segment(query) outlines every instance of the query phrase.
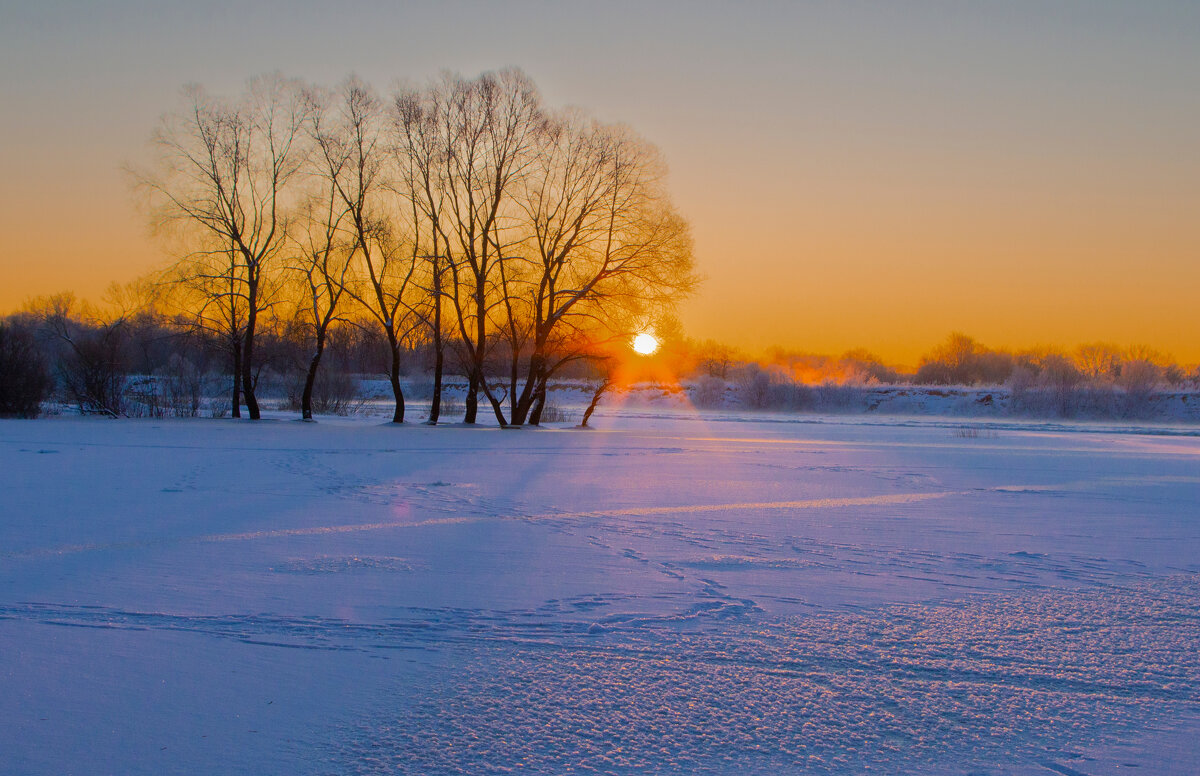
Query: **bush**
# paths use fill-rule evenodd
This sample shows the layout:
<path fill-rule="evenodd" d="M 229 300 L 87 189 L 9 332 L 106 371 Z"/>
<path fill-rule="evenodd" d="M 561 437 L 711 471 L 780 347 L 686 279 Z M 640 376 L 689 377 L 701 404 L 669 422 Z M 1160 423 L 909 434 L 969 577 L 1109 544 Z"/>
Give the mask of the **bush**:
<path fill-rule="evenodd" d="M 312 407 L 314 414 L 320 414 L 344 416 L 356 413 L 366 401 L 360 390 L 359 382 L 354 375 L 330 368 L 323 368 L 318 370 L 313 386 Z M 286 408 L 298 412 L 302 407 L 303 379 L 297 383 L 293 383 L 290 387 Z"/>
<path fill-rule="evenodd" d="M 1083 376 L 1071 361 L 1063 355 L 1051 353 L 1043 359 L 1041 381 L 1052 397 L 1056 413 L 1062 417 L 1068 417 L 1077 410 L 1079 388 L 1083 380 Z"/>
<path fill-rule="evenodd" d="M 900 376 L 896 370 L 883 364 L 879 358 L 868 351 L 861 349 L 856 349 L 842 355 L 839 362 L 843 376 L 842 382 L 858 384 L 876 384 L 880 383 L 893 384 L 900 381 Z"/>
<path fill-rule="evenodd" d="M 154 375 L 130 379 L 126 387 L 125 414 L 130 416 L 161 417 L 194 417 L 198 416 L 211 379 L 200 370 L 188 359 L 178 354 L 172 354 L 168 360 L 167 365 L 155 371 Z"/>
<path fill-rule="evenodd" d="M 10 324 L 0 323 L 0 417 L 35 417 L 39 414 L 41 402 L 47 398 L 52 386 L 52 382 L 46 364 L 39 351 L 35 340 L 29 333 Z"/>
<path fill-rule="evenodd" d="M 1164 381 L 1164 369 L 1146 359 L 1131 359 L 1121 365 L 1117 383 L 1124 391 L 1123 414 L 1129 417 L 1145 416 L 1150 413 L 1152 398 L 1161 388 Z"/>
<path fill-rule="evenodd" d="M 163 403 L 172 415 L 179 417 L 197 417 L 208 385 L 211 381 L 192 361 L 178 354 L 172 354 L 169 358 L 166 367 L 156 373 L 160 379 L 160 394 L 163 398 Z"/>
<path fill-rule="evenodd" d="M 67 346 L 57 365 L 62 383 L 71 399 L 78 407 L 81 414 L 100 414 L 118 417 L 127 415 L 127 384 L 128 380 L 127 333 L 122 321 L 89 325 L 64 321 L 58 330 L 58 335 Z"/>
<path fill-rule="evenodd" d="M 801 410 L 810 408 L 814 403 L 814 393 L 812 389 L 796 380 L 780 366 L 763 367 L 755 363 L 748 363 L 739 368 L 735 375 L 735 380 L 741 400 L 748 408 L 760 410 Z"/>
<path fill-rule="evenodd" d="M 1035 415 L 1044 415 L 1068 417 L 1084 413 L 1103 414 L 1106 399 L 1111 394 L 1102 390 L 1088 388 L 1084 383 L 1084 377 L 1071 360 L 1058 353 L 1049 353 L 1041 357 L 1040 363 L 1016 366 L 1013 371 L 1008 382 L 1011 392 L 1011 405 L 1014 411 Z"/>
<path fill-rule="evenodd" d="M 1012 354 L 987 348 L 966 335 L 956 332 L 922 359 L 914 380 L 919 384 L 936 384 L 947 385 L 1002 384 L 1010 378 L 1014 369 L 1014 360 Z"/>
<path fill-rule="evenodd" d="M 212 398 L 207 401 L 207 407 L 210 417 L 217 419 L 225 418 L 231 412 L 231 400 L 228 398 Z"/>
<path fill-rule="evenodd" d="M 702 408 L 714 408 L 723 406 L 727 385 L 724 379 L 711 375 L 704 375 L 697 380 L 693 389 L 692 398 L 695 406 Z"/>
<path fill-rule="evenodd" d="M 770 373 L 757 364 L 751 363 L 739 369 L 735 377 L 744 404 L 748 407 L 754 409 L 766 409 L 770 406 L 772 382 Z"/>
<path fill-rule="evenodd" d="M 864 410 L 867 405 L 867 399 L 870 389 L 861 385 L 840 385 L 830 382 L 816 387 L 813 392 L 815 396 L 814 403 L 821 411 L 832 412 L 851 412 Z"/>
<path fill-rule="evenodd" d="M 572 421 L 572 415 L 555 404 L 551 403 L 547 403 L 542 409 L 540 419 L 540 423 L 566 423 Z"/>
<path fill-rule="evenodd" d="M 439 423 L 454 422 L 461 419 L 465 412 L 465 406 L 458 396 L 444 391 L 441 397 L 439 408 Z M 428 419 L 429 415 L 427 411 L 426 418 Z"/>

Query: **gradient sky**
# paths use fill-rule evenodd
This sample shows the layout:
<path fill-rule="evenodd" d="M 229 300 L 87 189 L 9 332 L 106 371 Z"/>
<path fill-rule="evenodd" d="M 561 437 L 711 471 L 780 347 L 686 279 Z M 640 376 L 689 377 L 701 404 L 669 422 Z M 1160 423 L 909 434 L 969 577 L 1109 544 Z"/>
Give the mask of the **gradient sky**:
<path fill-rule="evenodd" d="M 604 120 L 626 122 L 664 150 L 676 203 L 693 224 L 704 289 L 684 310 L 685 331 L 754 349 L 776 344 L 824 353 L 864 345 L 891 360 L 909 364 L 954 328 L 990 344 L 1019 347 L 1101 340 L 1155 345 L 1186 361 L 1200 361 L 1200 2 L 839 2 L 817 3 L 585 2 L 524 3 L 386 2 L 68 2 L 0 2 L 0 310 L 13 310 L 29 297 L 69 289 L 96 299 L 111 280 L 126 281 L 164 261 L 119 173 L 122 163 L 146 158 L 146 141 L 160 114 L 176 106 L 181 85 L 198 81 L 216 92 L 235 92 L 248 76 L 274 70 L 331 85 L 353 72 L 384 89 L 396 78 L 422 82 L 444 68 L 468 74 L 508 65 L 523 67 L 541 87 L 549 105 L 580 105 Z"/>

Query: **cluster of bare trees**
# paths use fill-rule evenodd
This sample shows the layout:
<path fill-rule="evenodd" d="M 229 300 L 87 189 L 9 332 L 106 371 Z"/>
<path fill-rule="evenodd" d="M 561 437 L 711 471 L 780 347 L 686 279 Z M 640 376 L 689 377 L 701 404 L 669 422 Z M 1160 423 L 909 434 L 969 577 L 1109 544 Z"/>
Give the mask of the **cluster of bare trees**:
<path fill-rule="evenodd" d="M 96 306 L 67 292 L 29 300 L 22 311 L 0 319 L 0 415 L 38 415 L 43 402 L 52 401 L 51 413 L 69 405 L 82 414 L 118 417 L 192 417 L 203 414 L 221 418 L 232 411 L 227 389 L 230 364 L 228 338 L 196 325 L 195 313 L 168 315 L 158 308 L 159 290 L 143 279 L 125 286 L 111 286 Z M 272 312 L 257 324 L 254 367 L 250 379 L 261 404 L 264 397 L 277 409 L 300 410 L 304 386 L 308 391 L 307 400 L 314 412 L 348 414 L 362 407 L 374 395 L 365 390 L 359 377 L 386 371 L 385 342 L 376 329 L 342 324 L 326 333 L 324 365 L 315 381 L 304 380 L 311 364 L 312 330 L 301 321 L 280 318 Z M 404 353 L 406 358 L 422 372 L 430 361 L 428 344 Z M 413 386 L 424 394 L 423 380 Z"/>
<path fill-rule="evenodd" d="M 160 229 L 177 240 L 179 259 L 169 272 L 170 302 L 225 343 L 234 378 L 231 401 L 235 414 L 243 401 L 251 418 L 260 417 L 254 382 L 257 332 L 266 313 L 290 316 L 306 330 L 311 353 L 302 411 L 311 418 L 311 395 L 331 326 L 347 323 L 374 327 L 388 344 L 395 422 L 404 422 L 403 360 L 415 345 L 432 346 L 435 356 L 431 422 L 438 422 L 443 374 L 450 369 L 466 377 L 465 422 L 475 422 L 481 396 L 502 426 L 538 423 L 550 378 L 573 360 L 601 358 L 607 343 L 622 341 L 669 310 L 695 286 L 689 229 L 669 201 L 657 150 L 623 126 L 605 124 L 576 111 L 551 111 L 523 72 L 507 70 L 470 79 L 448 74 L 423 87 L 399 89 L 385 98 L 354 77 L 335 89 L 322 89 L 277 76 L 255 79 L 238 100 L 219 99 L 196 87 L 186 91 L 186 109 L 166 116 L 154 137 L 156 164 L 133 173 Z"/>
<path fill-rule="evenodd" d="M 1154 413 L 1156 396 L 1173 391 L 1194 391 L 1200 384 L 1200 366 L 1183 367 L 1164 354 L 1145 346 L 1122 347 L 1109 343 L 1089 343 L 1070 350 L 1046 347 L 1015 351 L 989 347 L 957 331 L 926 353 L 915 373 L 904 373 L 882 363 L 878 357 L 864 350 L 852 350 L 837 357 L 772 349 L 762 358 L 756 360 L 730 347 L 713 341 L 680 343 L 674 371 L 692 377 L 692 399 L 700 406 L 723 406 L 730 395 L 740 404 L 754 409 L 840 411 L 871 406 L 865 389 L 884 384 L 997 387 L 1007 398 L 1010 411 L 1035 415 L 1110 417 L 1147 417 Z"/>
<path fill-rule="evenodd" d="M 1070 387 L 1085 384 L 1095 387 L 1119 389 L 1129 394 L 1143 397 L 1165 385 L 1183 385 L 1191 379 L 1181 366 L 1162 353 L 1143 345 L 1126 347 L 1100 342 L 1084 344 L 1070 351 L 1047 347 L 1018 351 L 991 348 L 960 332 L 954 332 L 924 357 L 913 380 L 918 383 L 975 385 L 997 385 L 1015 381 L 1021 383 L 1042 382 L 1050 385 Z"/>
<path fill-rule="evenodd" d="M 0 320 L 0 417 L 37 417 L 41 409 L 40 405 L 51 390 L 52 380 L 48 365 L 39 348 L 35 336 L 25 328 L 14 324 L 10 321 Z"/>

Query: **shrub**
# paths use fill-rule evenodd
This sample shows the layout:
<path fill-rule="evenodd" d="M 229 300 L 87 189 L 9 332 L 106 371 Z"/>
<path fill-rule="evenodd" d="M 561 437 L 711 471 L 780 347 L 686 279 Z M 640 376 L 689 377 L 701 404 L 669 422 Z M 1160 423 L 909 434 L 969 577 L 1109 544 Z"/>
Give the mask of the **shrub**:
<path fill-rule="evenodd" d="M 35 340 L 29 333 L 10 324 L 0 323 L 0 417 L 35 417 L 39 414 L 41 402 L 46 399 L 52 386 L 52 382 L 46 364 L 39 351 Z"/>
<path fill-rule="evenodd" d="M 798 410 L 807 408 L 813 404 L 812 390 L 795 380 L 781 368 L 776 366 L 766 368 L 754 363 L 748 363 L 738 370 L 735 376 L 737 387 L 743 402 L 748 408 L 764 410 Z"/>
<path fill-rule="evenodd" d="M 839 365 L 844 376 L 843 382 L 862 384 L 879 383 L 886 383 L 890 384 L 899 382 L 900 376 L 896 370 L 883 364 L 879 358 L 872 353 L 863 349 L 849 351 L 841 356 Z"/>
<path fill-rule="evenodd" d="M 1127 416 L 1135 417 L 1148 414 L 1151 406 L 1151 399 L 1164 383 L 1164 371 L 1162 367 L 1146 359 L 1130 359 L 1121 364 L 1117 382 L 1124 392 L 1123 413 Z"/>
<path fill-rule="evenodd" d="M 704 408 L 713 408 L 721 406 L 724 402 L 727 385 L 724 379 L 711 375 L 704 375 L 696 381 L 692 394 L 692 400 L 697 407 Z"/>
<path fill-rule="evenodd" d="M 555 404 L 551 403 L 547 403 L 542 409 L 541 415 L 539 419 L 541 423 L 566 423 L 571 421 L 572 415 Z"/>
<path fill-rule="evenodd" d="M 866 408 L 870 388 L 860 385 L 844 385 L 828 382 L 816 387 L 814 391 L 814 403 L 819 410 L 830 412 L 849 412 L 860 411 Z"/>
<path fill-rule="evenodd" d="M 1046 356 L 1043 361 L 1041 381 L 1051 393 L 1058 416 L 1066 417 L 1072 415 L 1077 408 L 1078 391 L 1084 377 L 1071 361 L 1063 355 L 1053 353 Z"/>
<path fill-rule="evenodd" d="M 357 412 L 366 400 L 360 389 L 359 382 L 354 375 L 336 369 L 324 368 L 318 370 L 313 386 L 312 407 L 314 413 L 319 414 L 346 416 Z M 285 408 L 296 411 L 301 410 L 302 400 L 303 380 L 291 385 Z"/>
<path fill-rule="evenodd" d="M 206 389 L 211 380 L 188 359 L 178 354 L 172 354 L 164 367 L 155 371 L 154 375 L 130 379 L 126 387 L 125 414 L 132 416 L 165 417 L 198 417 Z"/>
<path fill-rule="evenodd" d="M 461 419 L 465 411 L 465 407 L 459 396 L 444 391 L 441 398 L 439 409 L 439 423 L 454 422 Z M 430 417 L 427 411 L 426 418 Z"/>
<path fill-rule="evenodd" d="M 1013 356 L 1007 352 L 988 349 L 966 335 L 956 332 L 922 359 L 914 380 L 919 384 L 963 385 L 986 384 L 1002 384 L 1010 378 L 1015 366 Z"/>
<path fill-rule="evenodd" d="M 57 335 L 67 345 L 58 361 L 58 370 L 62 383 L 73 402 L 77 404 L 81 414 L 101 414 L 117 417 L 126 415 L 128 366 L 127 349 L 127 333 L 122 321 L 89 325 L 64 320 L 58 324 Z"/>
<path fill-rule="evenodd" d="M 754 409 L 765 409 L 770 406 L 771 392 L 771 375 L 758 364 L 751 363 L 738 370 L 735 378 L 744 404 L 748 407 Z"/>
<path fill-rule="evenodd" d="M 1010 377 L 1011 405 L 1015 411 L 1036 415 L 1052 415 L 1067 417 L 1079 414 L 1081 410 L 1093 409 L 1098 411 L 1104 404 L 1105 392 L 1088 390 L 1084 383 L 1084 377 L 1071 360 L 1058 353 L 1051 352 L 1041 356 L 1039 363 L 1030 362 L 1015 367 Z"/>

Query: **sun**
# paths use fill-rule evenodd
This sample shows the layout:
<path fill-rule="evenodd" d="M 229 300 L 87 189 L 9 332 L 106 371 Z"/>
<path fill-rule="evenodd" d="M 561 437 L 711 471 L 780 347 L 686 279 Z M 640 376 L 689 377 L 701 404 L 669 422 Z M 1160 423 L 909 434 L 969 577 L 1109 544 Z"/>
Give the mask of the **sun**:
<path fill-rule="evenodd" d="M 647 332 L 638 333 L 633 339 L 632 344 L 632 349 L 637 353 L 641 355 L 648 355 L 652 354 L 658 349 L 659 343 L 654 336 Z"/>

